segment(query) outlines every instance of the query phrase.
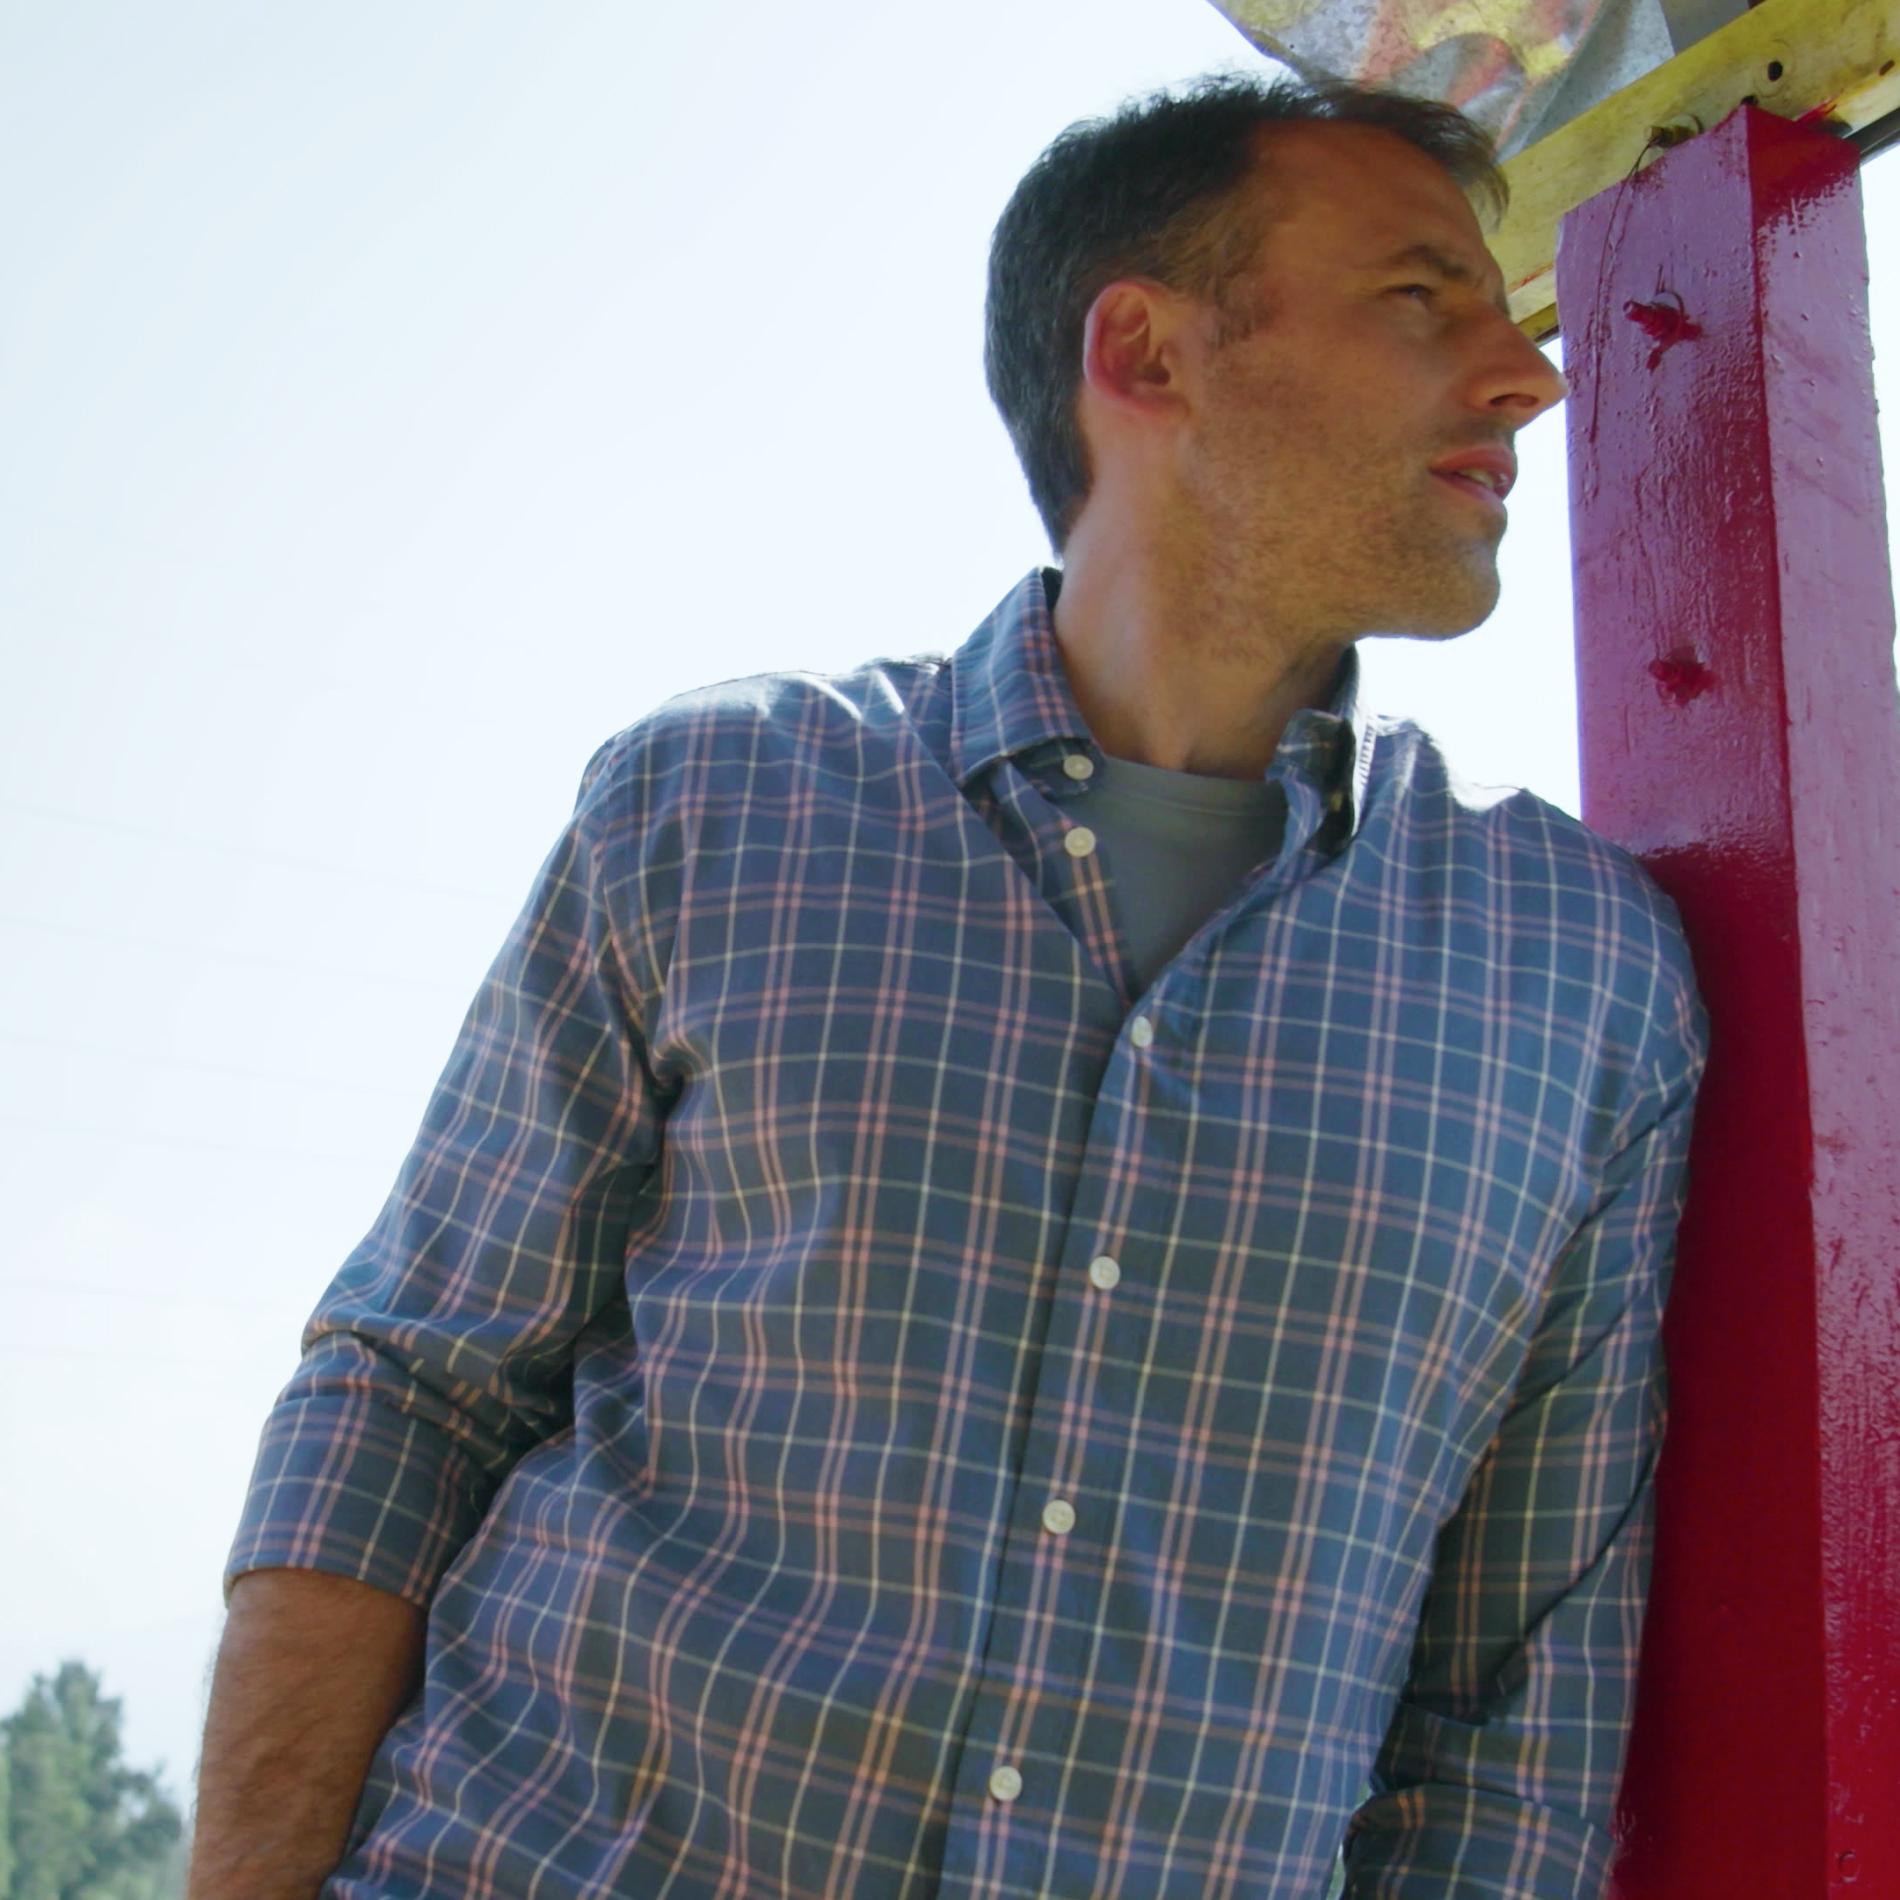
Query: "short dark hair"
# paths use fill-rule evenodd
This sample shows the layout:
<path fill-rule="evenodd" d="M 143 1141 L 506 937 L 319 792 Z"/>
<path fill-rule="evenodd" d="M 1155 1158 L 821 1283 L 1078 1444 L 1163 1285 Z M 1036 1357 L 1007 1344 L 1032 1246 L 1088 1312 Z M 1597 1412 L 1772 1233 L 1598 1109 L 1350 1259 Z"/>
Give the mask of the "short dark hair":
<path fill-rule="evenodd" d="M 1256 255 L 1265 228 L 1230 216 L 1232 196 L 1254 169 L 1263 129 L 1310 122 L 1348 123 L 1389 129 L 1438 162 L 1464 191 L 1488 197 L 1494 220 L 1507 208 L 1509 189 L 1488 133 L 1457 110 L 1438 102 L 1343 83 L 1217 74 L 1125 103 L 1111 117 L 1077 122 L 1058 136 L 1020 182 L 996 225 L 991 244 L 985 326 L 985 367 L 990 391 L 1018 453 L 1032 496 L 1055 548 L 1060 551 L 1089 492 L 1090 470 L 1077 416 L 1084 319 L 1100 290 L 1123 276 L 1144 276 L 1219 306 Z"/>

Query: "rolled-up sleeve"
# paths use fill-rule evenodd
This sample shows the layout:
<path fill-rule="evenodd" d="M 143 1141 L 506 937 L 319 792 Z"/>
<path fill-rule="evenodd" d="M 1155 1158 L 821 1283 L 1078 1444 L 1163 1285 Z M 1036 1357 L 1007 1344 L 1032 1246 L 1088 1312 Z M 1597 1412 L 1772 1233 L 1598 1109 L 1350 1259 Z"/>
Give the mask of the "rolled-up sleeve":
<path fill-rule="evenodd" d="M 1345 1900 L 1598 1900 L 1609 1884 L 1614 1802 L 1631 1719 L 1651 1548 L 1653 1474 L 1666 1420 L 1661 1325 L 1683 1197 L 1695 1085 L 1701 1069 L 1700 1011 L 1691 995 L 1683 1007 L 1692 1025 L 1639 1133 L 1632 1135 L 1605 1172 L 1593 1210 L 1553 1267 L 1538 1328 L 1508 1409 L 1439 1541 L 1407 1681 L 1345 1847 Z"/>
<path fill-rule="evenodd" d="M 398 1180 L 375 1225 L 332 1282 L 304 1334 L 302 1362 L 269 1415 L 226 1577 L 275 1566 L 342 1573 L 421 1604 L 482 1518 L 496 1487 L 520 1456 L 569 1422 L 574 1342 L 593 1317 L 621 1294 L 628 1231 L 659 1152 L 661 1112 L 647 1057 L 641 998 L 613 912 L 607 857 L 626 824 L 623 734 L 590 761 L 572 817 L 541 869 L 525 908 L 475 996 Z"/>

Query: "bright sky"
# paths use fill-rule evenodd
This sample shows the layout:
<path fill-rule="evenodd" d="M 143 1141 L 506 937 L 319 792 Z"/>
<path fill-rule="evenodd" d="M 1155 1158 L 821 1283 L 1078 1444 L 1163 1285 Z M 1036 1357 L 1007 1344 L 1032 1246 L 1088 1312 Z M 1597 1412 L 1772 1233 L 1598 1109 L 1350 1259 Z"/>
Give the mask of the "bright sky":
<path fill-rule="evenodd" d="M 980 374 L 980 305 L 988 230 L 1017 177 L 1056 129 L 1133 91 L 1255 56 L 1205 0 L 972 0 L 929 10 L 852 0 L 812 8 L 426 0 L 403 6 L 73 0 L 0 18 L 0 611 L 9 657 L 0 710 L 0 1107 L 6 1315 L 0 1395 L 11 1559 L 0 1573 L 0 1712 L 34 1672 L 80 1655 L 126 1700 L 130 1755 L 185 1788 L 220 1611 L 219 1575 L 263 1413 L 294 1362 L 302 1318 L 380 1205 L 469 1000 L 601 740 L 670 693 L 715 678 L 952 647 L 1046 550 Z M 1553 415 L 1524 435 L 1498 615 L 1452 647 L 1369 642 L 1368 693 L 1434 728 L 1472 778 L 1526 784 L 1576 809 L 1562 423 Z M 1877 349 L 1900 359 L 1900 265 L 1890 249 L 1871 287 Z M 1867 173 L 1869 230 L 1900 231 L 1900 165 Z M 1900 468 L 1892 402 L 1884 455 Z"/>

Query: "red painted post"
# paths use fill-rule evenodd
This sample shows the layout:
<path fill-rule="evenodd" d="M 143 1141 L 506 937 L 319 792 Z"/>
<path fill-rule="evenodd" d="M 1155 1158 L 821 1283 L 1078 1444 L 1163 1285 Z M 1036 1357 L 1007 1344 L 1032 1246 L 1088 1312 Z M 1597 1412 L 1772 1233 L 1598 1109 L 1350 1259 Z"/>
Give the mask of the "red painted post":
<path fill-rule="evenodd" d="M 1856 152 L 1827 134 L 1746 107 L 1566 217 L 1556 267 L 1566 358 L 1585 819 L 1642 858 L 1684 912 L 1714 1030 L 1667 1336 L 1673 1403 L 1636 1732 L 1624 1781 L 1617 1893 L 1625 1900 L 1893 1900 L 1900 1895 L 1900 733 Z"/>

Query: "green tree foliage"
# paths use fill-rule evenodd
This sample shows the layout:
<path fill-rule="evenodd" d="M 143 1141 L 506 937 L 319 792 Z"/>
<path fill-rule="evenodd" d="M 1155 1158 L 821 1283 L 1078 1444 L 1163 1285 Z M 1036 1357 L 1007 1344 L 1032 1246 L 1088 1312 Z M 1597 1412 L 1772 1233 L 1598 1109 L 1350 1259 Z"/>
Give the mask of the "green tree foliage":
<path fill-rule="evenodd" d="M 0 1900 L 166 1900 L 177 1891 L 181 1817 L 151 1774 L 130 1769 L 121 1761 L 120 1702 L 103 1697 L 99 1678 L 79 1662 L 67 1662 L 51 1677 L 36 1677 L 19 1708 L 0 1725 L 4 1770 L 0 1782 Z"/>
<path fill-rule="evenodd" d="M 0 1900 L 5 1900 L 12 1892 L 14 1859 L 11 1841 L 11 1783 L 4 1729 L 0 1727 Z"/>

